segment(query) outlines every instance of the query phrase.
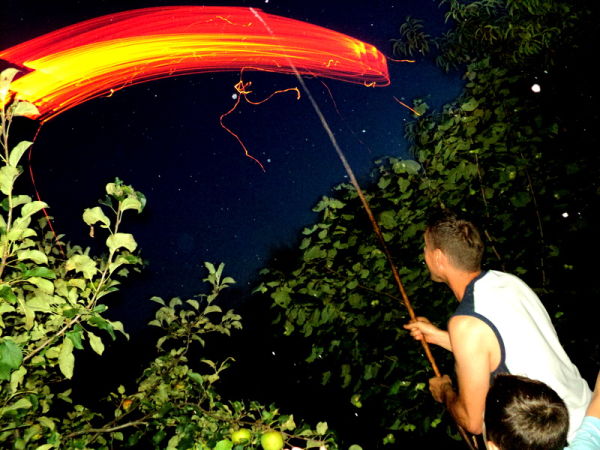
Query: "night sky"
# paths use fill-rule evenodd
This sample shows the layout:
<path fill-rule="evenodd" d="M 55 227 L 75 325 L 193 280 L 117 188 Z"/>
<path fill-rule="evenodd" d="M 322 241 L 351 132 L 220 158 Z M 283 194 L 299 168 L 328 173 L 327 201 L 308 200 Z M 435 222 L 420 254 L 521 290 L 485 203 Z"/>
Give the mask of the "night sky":
<path fill-rule="evenodd" d="M 297 101 L 292 93 L 279 95 L 259 106 L 243 104 L 225 121 L 243 140 L 249 151 L 265 165 L 266 172 L 244 154 L 238 142 L 219 125 L 219 116 L 232 107 L 239 72 L 180 76 L 128 87 L 107 98 L 93 99 L 52 119 L 41 128 L 32 151 L 32 166 L 40 197 L 49 204 L 55 229 L 76 244 L 101 248 L 102 237 L 90 238 L 81 217 L 84 208 L 96 206 L 98 199 L 104 196 L 104 185 L 118 177 L 145 194 L 149 202 L 142 216 L 131 215 L 121 231 L 133 233 L 148 264 L 143 272 L 125 283 L 120 293 L 107 299 L 110 319 L 123 321 L 133 340 L 127 344 L 121 338 L 102 358 L 90 353 L 78 355 L 74 384 L 96 398 L 101 377 L 109 390 L 125 370 L 135 376 L 151 354 L 143 332 L 157 306 L 148 297 L 192 296 L 203 289 L 204 261 L 225 262 L 225 273 L 238 281 L 235 302 L 247 300 L 255 276 L 276 249 L 295 246 L 301 229 L 313 223 L 317 216 L 311 210 L 323 195 L 332 195 L 331 187 L 349 180 L 306 95 Z M 444 74 L 431 63 L 417 59 L 414 64 L 389 62 L 391 86 L 376 88 L 324 79 L 304 79 L 359 179 L 366 182 L 376 159 L 385 156 L 408 157 L 404 126 L 413 114 L 396 102 L 394 96 L 409 105 L 419 97 L 435 109 L 456 97 L 462 88 L 459 76 Z M 386 55 L 393 58 L 391 41 L 408 15 L 424 19 L 430 34 L 443 31 L 443 13 L 434 0 L 362 1 L 237 0 L 202 3 L 206 5 L 251 6 L 275 14 L 330 28 L 374 45 Z M 201 4 L 182 1 L 72 1 L 4 0 L 0 17 L 0 49 L 8 47 L 68 25 L 105 14 L 137 8 L 168 5 Z M 269 341 L 270 331 L 250 337 L 238 353 L 239 369 L 232 375 L 248 381 L 248 365 L 284 364 Z M 268 385 L 275 400 L 288 399 L 293 407 L 302 409 L 302 392 L 292 398 L 280 375 L 270 378 L 255 371 L 253 381 L 232 390 L 234 395 L 260 395 Z M 252 100 L 264 98 L 275 90 L 299 86 L 295 76 L 245 71 L 243 80 L 252 82 Z M 347 423 L 352 430 L 355 412 L 333 405 L 333 418 Z M 28 120 L 20 124 L 24 138 L 32 139 L 37 124 Z M 269 324 L 245 323 L 246 334 L 257 334 Z M 116 360 L 120 371 L 105 370 L 100 378 L 97 367 L 113 367 Z M 33 192 L 29 178 L 22 176 L 22 189 Z M 295 356 L 289 352 L 285 363 L 295 368 Z M 275 392 L 274 383 L 282 384 Z"/>
<path fill-rule="evenodd" d="M 32 159 L 35 180 L 41 198 L 50 204 L 55 229 L 75 244 L 97 246 L 101 238 L 91 239 L 81 217 L 84 208 L 95 206 L 104 193 L 104 185 L 118 177 L 145 194 L 149 205 L 140 217 L 131 216 L 122 231 L 133 233 L 148 264 L 143 273 L 127 282 L 120 294 L 108 300 L 110 318 L 123 321 L 133 338 L 151 318 L 157 304 L 146 300 L 153 294 L 167 298 L 197 294 L 202 289 L 203 261 L 225 262 L 225 273 L 238 281 L 239 299 L 248 298 L 253 279 L 275 250 L 296 245 L 300 230 L 317 219 L 311 209 L 323 195 L 332 195 L 331 187 L 348 180 L 342 165 L 305 94 L 298 102 L 293 94 L 278 95 L 260 106 L 243 104 L 225 121 L 243 140 L 249 151 L 265 165 L 266 172 L 244 154 L 238 142 L 219 125 L 219 116 L 232 107 L 239 72 L 181 76 L 137 85 L 116 92 L 112 97 L 91 100 L 52 119 L 42 127 L 33 148 Z M 462 88 L 459 76 L 444 74 L 431 63 L 417 59 L 414 64 L 389 62 L 391 86 L 374 88 L 331 80 L 305 79 L 359 180 L 366 182 L 376 159 L 385 156 L 408 157 L 404 126 L 413 114 L 396 102 L 394 96 L 409 105 L 419 97 L 435 109 L 456 97 Z M 204 2 L 203 5 L 250 6 L 275 14 L 323 26 L 373 44 L 386 55 L 393 58 L 391 39 L 398 37 L 398 28 L 408 15 L 424 19 L 430 34 L 444 30 L 443 12 L 434 0 L 320 1 L 277 0 Z M 0 17 L 0 48 L 6 48 L 55 29 L 98 16 L 134 8 L 201 3 L 178 1 L 72 1 L 4 0 Z M 264 98 L 275 90 L 299 86 L 295 76 L 245 71 L 243 80 L 252 82 L 252 100 Z M 94 354 L 78 358 L 75 381 L 97 373 L 93 365 L 105 363 L 106 353 L 101 362 Z M 254 345 L 270 357 L 274 351 L 263 343 Z M 31 129 L 29 140 L 36 124 L 23 124 L 23 130 Z M 23 188 L 31 190 L 31 183 L 24 175 Z M 122 353 L 132 352 L 120 339 Z"/>
<path fill-rule="evenodd" d="M 311 209 L 323 195 L 331 195 L 331 187 L 348 179 L 318 118 L 304 94 L 298 102 L 292 93 L 279 95 L 259 106 L 243 104 L 225 121 L 243 140 L 250 152 L 266 166 L 266 172 L 246 156 L 237 141 L 220 127 L 219 116 L 232 107 L 239 72 L 180 76 L 129 87 L 108 98 L 96 99 L 75 107 L 44 124 L 33 148 L 33 170 L 40 195 L 51 207 L 55 228 L 73 242 L 92 245 L 80 213 L 102 196 L 104 184 L 118 177 L 147 195 L 148 205 L 142 217 L 125 224 L 126 231 L 133 232 L 148 263 L 142 282 L 130 290 L 125 304 L 115 306 L 126 323 L 146 322 L 153 305 L 143 300 L 152 295 L 168 297 L 192 295 L 200 290 L 204 261 L 225 262 L 227 274 L 236 279 L 240 287 L 248 286 L 273 249 L 294 244 L 300 230 L 316 218 Z M 391 86 L 374 88 L 326 79 L 305 79 L 357 175 L 364 181 L 378 156 L 407 156 L 403 125 L 413 115 L 394 100 L 394 96 L 408 104 L 418 97 L 437 107 L 455 97 L 461 87 L 457 78 L 445 75 L 429 63 L 417 60 L 414 64 L 389 62 Z M 408 15 L 425 19 L 431 31 L 441 30 L 444 18 L 435 1 L 414 0 L 401 2 L 297 1 L 264 0 L 208 2 L 204 5 L 253 6 L 268 12 L 331 28 L 377 46 L 386 55 L 392 57 L 390 39 L 396 38 L 399 25 Z M 1 15 L 0 46 L 4 48 L 70 24 L 109 13 L 143 7 L 186 4 L 180 1 L 82 1 L 48 2 L 9 0 Z M 244 81 L 252 81 L 252 100 L 264 98 L 274 90 L 300 86 L 294 76 L 244 71 Z"/>

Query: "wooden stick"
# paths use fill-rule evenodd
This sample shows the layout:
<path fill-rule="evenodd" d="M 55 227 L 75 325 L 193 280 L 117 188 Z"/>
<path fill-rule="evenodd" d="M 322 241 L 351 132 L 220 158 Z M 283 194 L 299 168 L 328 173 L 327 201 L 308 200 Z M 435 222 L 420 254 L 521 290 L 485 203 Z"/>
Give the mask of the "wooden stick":
<path fill-rule="evenodd" d="M 374 216 L 367 200 L 350 166 L 325 118 L 300 74 L 296 69 L 293 63 L 289 61 L 295 75 L 303 90 L 306 94 L 330 140 L 338 156 L 341 161 L 348 176 L 357 193 L 373 227 L 374 231 L 380 242 L 387 260 L 390 266 L 397 286 L 402 296 L 403 302 L 408 311 L 411 320 L 416 320 L 416 316 L 407 295 L 397 269 L 394 263 L 390 252 L 386 244 L 379 226 Z M 423 348 L 436 376 L 442 376 L 435 361 L 428 344 L 425 340 L 421 340 Z M 275 37 L 273 32 L 257 10 L 250 8 L 251 11 L 265 27 L 273 37 Z M 475 448 L 463 429 L 456 423 L 461 435 L 470 449 Z"/>

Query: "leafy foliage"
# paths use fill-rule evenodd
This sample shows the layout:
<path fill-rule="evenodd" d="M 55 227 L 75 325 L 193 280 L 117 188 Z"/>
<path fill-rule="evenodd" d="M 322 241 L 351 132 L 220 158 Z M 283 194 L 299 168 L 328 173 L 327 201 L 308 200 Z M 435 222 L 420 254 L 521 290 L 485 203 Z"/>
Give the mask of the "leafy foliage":
<path fill-rule="evenodd" d="M 215 388 L 220 375 L 232 362 L 231 357 L 217 362 L 202 357 L 206 334 L 213 333 L 228 335 L 241 327 L 241 317 L 231 310 L 225 312 L 215 303 L 221 291 L 235 282 L 232 278 L 223 276 L 224 265 L 205 264 L 209 274 L 205 280 L 212 288 L 211 293 L 184 300 L 174 298 L 167 302 L 157 297 L 151 299 L 161 305 L 150 324 L 160 329 L 161 335 L 156 343 L 157 355 L 139 377 L 131 393 L 122 385 L 109 395 L 106 410 L 96 411 L 76 403 L 69 381 L 74 376 L 77 351 L 92 351 L 100 355 L 105 353 L 107 336 L 114 341 L 118 332 L 128 338 L 122 323 L 107 319 L 106 296 L 117 290 L 122 279 L 142 265 L 133 235 L 122 230 L 125 211 L 141 213 L 146 203 L 144 195 L 118 179 L 106 185 L 106 196 L 98 206 L 84 210 L 83 220 L 90 228 L 90 236 L 105 234 L 105 255 L 94 257 L 89 249 L 65 243 L 47 227 L 47 219 L 33 220 L 49 205 L 15 193 L 15 182 L 23 171 L 20 161 L 31 144 L 23 141 L 13 146 L 8 135 L 13 119 L 35 111 L 35 106 L 12 98 L 8 86 L 18 71 L 9 68 L 0 74 L 1 142 L 0 190 L 3 196 L 0 218 L 0 442 L 3 447 L 48 449 L 55 448 L 108 448 L 141 446 L 145 448 L 241 450 L 258 446 L 261 440 L 280 439 L 290 445 L 337 448 L 325 421 L 313 428 L 296 423 L 292 415 L 282 415 L 274 405 L 264 406 L 256 402 L 224 401 Z M 245 439 L 232 441 L 232 434 L 243 427 Z"/>
<path fill-rule="evenodd" d="M 399 54 L 412 56 L 417 53 L 426 54 L 430 51 L 430 44 L 431 38 L 424 30 L 423 21 L 409 16 L 406 20 L 400 27 L 399 31 L 401 38 L 397 39 L 392 39 L 394 52 Z"/>
<path fill-rule="evenodd" d="M 8 87 L 16 71 L 8 68 L 0 78 L 0 104 L 8 104 L 1 112 L 2 166 L 0 170 L 0 189 L 4 197 L 0 219 L 0 293 L 0 379 L 2 383 L 0 398 L 0 416 L 2 421 L 1 442 L 11 442 L 19 449 L 48 433 L 50 443 L 58 442 L 56 431 L 58 420 L 51 416 L 56 400 L 70 402 L 70 391 L 61 385 L 61 380 L 72 378 L 75 368 L 74 350 L 82 350 L 87 347 L 102 355 L 104 334 L 114 339 L 117 331 L 126 336 L 122 323 L 106 319 L 103 315 L 108 308 L 99 299 L 117 289 L 120 278 L 127 275 L 129 268 L 138 268 L 142 260 L 135 254 L 136 244 L 133 236 L 120 230 L 123 215 L 126 210 L 142 211 L 145 200 L 143 195 L 118 181 L 107 185 L 107 196 L 103 203 L 115 214 L 112 220 L 98 207 L 84 211 L 84 221 L 92 227 L 98 223 L 108 231 L 107 254 L 101 258 L 90 258 L 89 250 L 65 244 L 46 227 L 45 217 L 36 225 L 32 217 L 48 206 L 44 202 L 32 200 L 29 196 L 15 194 L 13 185 L 22 172 L 21 158 L 31 143 L 23 141 L 10 149 L 8 134 L 12 120 L 35 107 L 24 102 L 9 102 Z"/>
<path fill-rule="evenodd" d="M 589 245 L 593 230 L 589 220 L 598 201 L 597 154 L 570 145 L 572 111 L 567 112 L 530 92 L 532 74 L 556 72 L 555 84 L 563 81 L 552 56 L 564 56 L 582 44 L 574 30 L 588 17 L 589 9 L 569 2 L 531 1 L 449 1 L 448 17 L 456 27 L 435 41 L 438 62 L 445 68 L 464 66 L 465 87 L 462 95 L 439 112 L 425 114 L 407 126 L 406 134 L 412 143 L 413 161 L 390 157 L 380 162 L 366 193 L 417 313 L 442 325 L 456 304 L 449 290 L 431 283 L 422 259 L 422 237 L 428 210 L 447 207 L 475 219 L 487 240 L 486 266 L 512 272 L 524 278 L 542 297 L 550 312 L 566 327 L 568 314 L 566 298 L 596 298 L 599 292 L 590 282 L 574 285 L 572 280 L 585 281 L 585 264 L 575 261 L 571 246 Z M 284 335 L 301 335 L 311 342 L 305 358 L 322 373 L 322 383 L 337 383 L 347 389 L 349 403 L 379 412 L 382 421 L 378 442 L 391 443 L 404 431 L 426 432 L 440 424 L 442 413 L 425 388 L 428 366 L 419 348 L 401 327 L 409 318 L 401 303 L 386 261 L 351 185 L 337 186 L 334 197 L 324 197 L 313 210 L 320 214 L 317 224 L 305 229 L 299 247 L 302 256 L 289 270 L 266 268 L 258 291 L 271 296 Z M 417 42 L 397 41 L 396 48 L 408 54 L 425 47 L 420 22 L 409 21 L 403 29 L 406 39 L 409 30 L 418 31 Z M 571 326 L 567 343 L 584 342 L 597 349 L 599 344 L 579 327 Z M 446 373 L 453 372 L 447 353 L 434 353 Z M 428 105 L 415 100 L 415 109 L 426 113 Z M 590 364 L 597 370 L 598 359 L 575 362 Z M 544 83 L 549 89 L 553 81 L 549 74 Z"/>
<path fill-rule="evenodd" d="M 158 354 L 139 378 L 134 392 L 127 392 L 123 385 L 108 397 L 116 408 L 113 420 L 99 427 L 93 424 L 99 420 L 75 423 L 67 437 L 71 446 L 88 446 L 95 442 L 102 445 L 136 446 L 178 449 L 192 448 L 225 450 L 251 448 L 258 445 L 262 435 L 277 430 L 285 441 L 301 443 L 306 447 L 319 447 L 327 444 L 336 449 L 325 423 L 318 424 L 314 431 L 305 425 L 296 425 L 293 415 L 282 415 L 274 405 L 264 406 L 256 402 L 226 401 L 218 394 L 215 386 L 222 373 L 233 362 L 230 357 L 220 362 L 200 358 L 197 353 L 205 347 L 205 334 L 218 333 L 229 335 L 232 330 L 241 328 L 241 317 L 231 310 L 224 312 L 215 302 L 220 292 L 234 282 L 230 277 L 222 277 L 223 263 L 216 268 L 211 263 L 204 263 L 209 272 L 206 280 L 212 287 L 212 293 L 183 301 L 176 297 L 167 302 L 157 296 L 152 298 L 160 307 L 150 325 L 160 328 L 162 335 L 156 343 Z M 234 444 L 232 437 L 241 427 L 248 432 L 246 440 Z"/>
<path fill-rule="evenodd" d="M 572 2 L 545 0 L 442 0 L 439 5 L 446 8 L 445 19 L 454 26 L 449 32 L 439 37 L 432 38 L 423 31 L 420 20 L 409 17 L 399 30 L 401 37 L 394 47 L 394 51 L 403 54 L 412 54 L 409 49 L 418 49 L 423 53 L 435 48 L 438 65 L 446 70 L 475 62 L 491 55 L 496 59 L 493 63 L 506 67 L 516 68 L 523 64 L 555 64 L 556 49 L 562 45 L 561 36 L 565 32 L 576 33 L 576 25 L 590 14 L 589 3 L 584 1 Z"/>

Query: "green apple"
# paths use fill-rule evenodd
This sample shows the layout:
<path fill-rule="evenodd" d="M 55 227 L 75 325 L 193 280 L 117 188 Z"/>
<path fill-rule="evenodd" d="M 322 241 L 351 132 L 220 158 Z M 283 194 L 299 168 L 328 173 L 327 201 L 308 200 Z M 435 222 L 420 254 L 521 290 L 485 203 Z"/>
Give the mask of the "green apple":
<path fill-rule="evenodd" d="M 284 447 L 284 442 L 283 437 L 281 433 L 277 431 L 271 431 L 264 433 L 261 437 L 261 445 L 264 450 L 280 450 Z"/>
<path fill-rule="evenodd" d="M 249 442 L 251 439 L 251 434 L 250 430 L 243 428 L 233 432 L 231 436 L 231 439 L 234 444 L 239 444 Z"/>

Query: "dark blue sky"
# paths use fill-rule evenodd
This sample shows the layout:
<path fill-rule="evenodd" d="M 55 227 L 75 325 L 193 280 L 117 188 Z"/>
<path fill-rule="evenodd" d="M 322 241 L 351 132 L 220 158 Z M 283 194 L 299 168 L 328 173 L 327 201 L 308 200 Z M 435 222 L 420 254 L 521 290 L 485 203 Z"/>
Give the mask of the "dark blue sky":
<path fill-rule="evenodd" d="M 50 204 L 56 230 L 74 242 L 89 246 L 91 242 L 80 216 L 84 208 L 92 206 L 103 194 L 103 185 L 117 176 L 146 194 L 149 204 L 142 217 L 125 225 L 125 231 L 133 232 L 148 263 L 144 276 L 127 287 L 127 296 L 114 307 L 121 320 L 132 325 L 145 323 L 154 305 L 144 300 L 153 294 L 165 297 L 192 295 L 200 290 L 203 261 L 225 262 L 227 274 L 238 280 L 241 287 L 248 286 L 275 247 L 294 245 L 300 230 L 317 216 L 310 211 L 322 195 L 329 195 L 331 187 L 348 179 L 326 134 L 305 95 L 297 102 L 292 94 L 278 96 L 259 106 L 244 104 L 226 120 L 229 127 L 239 134 L 252 154 L 265 163 L 266 173 L 244 155 L 238 143 L 219 126 L 219 116 L 233 105 L 234 84 L 239 80 L 239 72 L 174 77 L 127 88 L 108 98 L 95 99 L 59 115 L 43 126 L 33 149 L 33 169 L 41 198 Z M 393 100 L 394 96 L 409 104 L 417 97 L 436 107 L 454 98 L 461 88 L 458 78 L 444 74 L 427 61 L 418 60 L 413 64 L 390 62 L 391 86 L 383 88 L 372 88 L 324 79 L 332 96 L 318 79 L 305 80 L 357 175 L 364 181 L 378 156 L 407 156 L 403 125 L 413 115 Z M 408 15 L 425 19 L 431 33 L 443 28 L 443 13 L 434 0 L 386 1 L 300 1 L 263 0 L 203 2 L 207 5 L 258 7 L 268 12 L 312 23 L 351 35 L 376 46 L 391 58 L 391 39 L 396 37 L 399 26 Z M 65 1 L 60 3 L 29 0 L 8 0 L 0 19 L 0 47 L 4 48 L 72 23 L 117 11 L 161 5 L 200 4 L 181 1 Z M 245 72 L 244 79 L 251 82 L 258 99 L 277 89 L 299 86 L 295 76 Z"/>

